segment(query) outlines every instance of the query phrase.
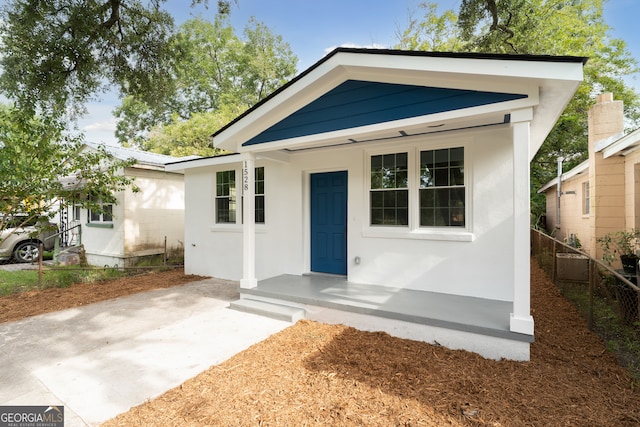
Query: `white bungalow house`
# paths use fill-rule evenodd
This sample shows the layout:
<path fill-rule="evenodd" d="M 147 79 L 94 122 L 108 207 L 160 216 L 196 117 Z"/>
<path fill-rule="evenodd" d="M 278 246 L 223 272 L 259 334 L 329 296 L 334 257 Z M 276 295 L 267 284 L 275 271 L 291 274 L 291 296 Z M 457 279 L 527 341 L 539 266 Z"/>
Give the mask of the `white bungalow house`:
<path fill-rule="evenodd" d="M 534 321 L 530 312 L 529 163 L 582 80 L 583 58 L 422 52 L 339 48 L 213 135 L 215 146 L 235 154 L 169 164 L 167 170 L 184 171 L 186 196 L 185 263 L 186 272 L 240 281 L 241 298 L 236 307 L 262 310 L 265 303 L 274 304 L 273 312 L 286 305 L 308 319 L 349 324 L 362 329 L 386 331 L 394 335 L 478 352 L 487 357 L 527 360 L 534 335 Z"/>
<path fill-rule="evenodd" d="M 181 172 L 165 171 L 165 164 L 185 159 L 116 146 L 104 145 L 105 150 L 114 158 L 120 160 L 134 159 L 135 163 L 120 172 L 125 175 L 134 179 L 134 183 L 140 191 L 135 193 L 129 188 L 115 195 L 117 203 L 108 205 L 105 212 L 93 212 L 89 209 L 83 209 L 72 200 L 66 200 L 67 205 L 60 213 L 60 230 L 68 230 L 63 235 L 64 243 L 71 246 L 81 243 L 84 248 L 88 263 L 92 265 L 127 266 L 142 257 L 165 253 L 165 238 L 167 250 L 182 249 L 184 236 L 184 178 Z M 99 144 L 86 143 L 83 150 L 95 150 Z"/>

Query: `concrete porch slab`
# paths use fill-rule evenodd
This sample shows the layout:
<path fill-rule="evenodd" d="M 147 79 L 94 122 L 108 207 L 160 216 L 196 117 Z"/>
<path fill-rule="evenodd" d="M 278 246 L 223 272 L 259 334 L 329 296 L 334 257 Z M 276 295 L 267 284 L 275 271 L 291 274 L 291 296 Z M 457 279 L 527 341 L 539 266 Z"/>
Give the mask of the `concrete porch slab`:
<path fill-rule="evenodd" d="M 534 336 L 510 332 L 511 302 L 453 295 L 446 294 L 348 282 L 343 276 L 314 275 L 282 275 L 259 281 L 257 287 L 248 289 L 240 288 L 241 295 L 281 301 L 327 308 L 347 312 L 373 316 L 464 332 L 529 343 L 534 341 Z"/>

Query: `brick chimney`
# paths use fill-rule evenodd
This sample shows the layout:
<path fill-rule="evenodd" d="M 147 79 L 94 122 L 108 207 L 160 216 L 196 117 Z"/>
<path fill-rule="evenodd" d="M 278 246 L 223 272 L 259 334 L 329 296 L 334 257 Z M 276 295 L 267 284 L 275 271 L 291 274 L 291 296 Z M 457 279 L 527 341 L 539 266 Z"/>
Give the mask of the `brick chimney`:
<path fill-rule="evenodd" d="M 620 156 L 613 156 L 603 160 L 603 153 L 595 150 L 598 148 L 603 149 L 602 144 L 610 137 L 621 134 L 624 130 L 623 101 L 614 101 L 612 92 L 598 95 L 596 104 L 592 106 L 588 112 L 588 128 L 589 162 L 590 223 L 591 235 L 588 250 L 597 260 L 602 258 L 602 250 L 597 243 L 597 239 L 612 231 L 625 230 L 625 191 L 624 158 Z"/>

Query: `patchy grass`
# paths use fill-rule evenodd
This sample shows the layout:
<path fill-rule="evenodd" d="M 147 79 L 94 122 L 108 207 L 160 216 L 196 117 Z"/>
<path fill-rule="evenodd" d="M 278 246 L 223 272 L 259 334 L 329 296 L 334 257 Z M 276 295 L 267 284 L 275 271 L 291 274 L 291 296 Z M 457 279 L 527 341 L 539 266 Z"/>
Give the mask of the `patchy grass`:
<path fill-rule="evenodd" d="M 81 269 L 75 267 L 48 269 L 43 271 L 41 284 L 39 281 L 39 275 L 37 270 L 7 271 L 0 271 L 0 296 L 40 289 L 55 288 L 64 288 L 76 283 L 93 283 L 125 276 L 124 272 L 113 269 L 93 268 Z"/>

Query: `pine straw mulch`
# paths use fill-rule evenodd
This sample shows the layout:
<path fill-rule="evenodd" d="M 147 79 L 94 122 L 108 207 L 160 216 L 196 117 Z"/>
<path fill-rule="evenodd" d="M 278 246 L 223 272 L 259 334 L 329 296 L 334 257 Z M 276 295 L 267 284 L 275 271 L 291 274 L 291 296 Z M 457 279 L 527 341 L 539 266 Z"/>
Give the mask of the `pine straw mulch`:
<path fill-rule="evenodd" d="M 531 362 L 493 361 L 468 352 L 451 350 L 435 345 L 395 338 L 383 333 L 362 332 L 349 327 L 301 321 L 200 374 L 155 399 L 136 407 L 107 422 L 102 426 L 206 426 L 302 426 L 306 425 L 375 426 L 640 426 L 640 396 L 629 375 L 604 348 L 602 342 L 589 330 L 573 306 L 562 297 L 532 259 L 532 309 L 536 324 L 536 342 L 531 346 Z"/>
<path fill-rule="evenodd" d="M 150 290 L 170 287 L 187 283 L 192 281 L 205 279 L 201 276 L 191 275 L 185 275 L 182 269 L 177 269 L 161 272 L 149 272 L 144 274 L 88 284 L 75 284 L 65 288 L 50 288 L 42 290 L 34 290 L 0 297 L 0 323 L 5 322 L 19 320 L 30 316 L 57 311 Z"/>

